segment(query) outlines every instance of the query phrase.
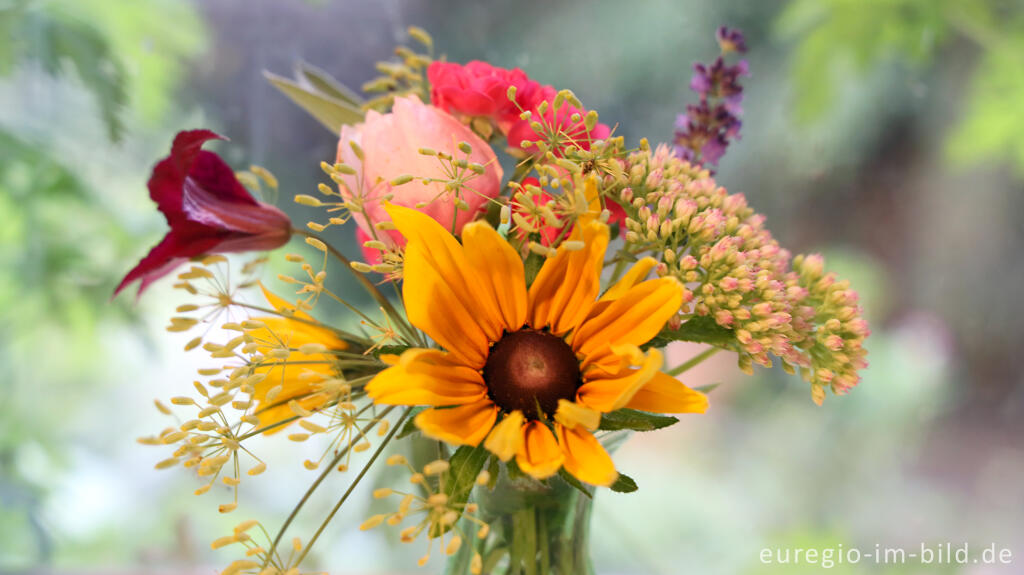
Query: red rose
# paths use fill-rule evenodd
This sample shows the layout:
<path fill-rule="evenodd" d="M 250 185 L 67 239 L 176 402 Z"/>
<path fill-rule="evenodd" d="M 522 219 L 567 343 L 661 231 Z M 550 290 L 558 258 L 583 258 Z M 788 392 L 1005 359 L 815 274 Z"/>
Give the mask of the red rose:
<path fill-rule="evenodd" d="M 431 85 L 431 96 L 432 104 L 454 114 L 491 117 L 504 134 L 518 118 L 520 110 L 507 96 L 509 86 L 517 86 L 517 102 L 539 84 L 530 80 L 523 71 L 517 68 L 509 70 L 480 61 L 472 61 L 464 65 L 447 62 L 434 62 L 428 67 L 427 77 Z"/>
<path fill-rule="evenodd" d="M 532 117 L 528 120 L 520 120 L 513 124 L 506 135 L 510 146 L 532 151 L 536 148 L 523 148 L 522 141 L 534 141 L 547 139 L 543 133 L 534 130 L 531 123 L 539 122 L 544 126 L 544 130 L 559 134 L 559 139 L 563 142 L 571 142 L 582 149 L 589 150 L 593 141 L 607 138 L 611 134 L 608 125 L 598 123 L 592 130 L 587 131 L 584 121 L 587 111 L 577 108 L 565 101 L 557 111 L 552 106 L 557 92 L 550 86 L 545 86 L 535 92 L 536 103 L 531 106 Z M 542 116 L 537 109 L 543 101 L 548 102 L 548 108 Z M 573 119 L 573 115 L 578 115 L 578 120 Z M 560 150 L 556 149 L 555 153 L 560 155 Z"/>

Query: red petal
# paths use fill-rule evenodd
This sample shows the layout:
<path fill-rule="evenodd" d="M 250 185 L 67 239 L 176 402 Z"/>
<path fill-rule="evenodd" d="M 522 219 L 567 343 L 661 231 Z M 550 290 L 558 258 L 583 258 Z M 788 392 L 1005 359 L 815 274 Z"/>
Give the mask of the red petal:
<path fill-rule="evenodd" d="M 215 235 L 217 231 L 208 229 L 198 224 L 190 224 L 197 229 L 187 230 L 193 232 L 187 236 L 181 234 L 182 229 L 173 229 L 127 274 L 114 291 L 114 298 L 129 284 L 138 279 L 142 280 L 138 293 L 141 294 L 152 282 L 169 273 L 176 267 L 190 258 L 211 251 L 221 240 Z M 189 223 L 181 227 L 188 229 Z"/>

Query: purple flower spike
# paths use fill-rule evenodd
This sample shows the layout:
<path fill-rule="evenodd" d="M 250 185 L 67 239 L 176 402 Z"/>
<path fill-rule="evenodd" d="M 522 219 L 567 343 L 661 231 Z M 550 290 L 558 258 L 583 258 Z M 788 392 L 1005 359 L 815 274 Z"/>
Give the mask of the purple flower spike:
<path fill-rule="evenodd" d="M 723 54 L 732 52 L 745 53 L 747 49 L 744 35 L 737 29 L 731 29 L 722 25 L 716 32 L 716 38 Z"/>
<path fill-rule="evenodd" d="M 722 26 L 715 33 L 721 49 L 721 55 L 710 65 L 696 62 L 689 87 L 699 95 L 699 104 L 687 106 L 687 113 L 677 118 L 674 145 L 675 155 L 695 164 L 717 166 L 731 140 L 739 139 L 741 123 L 743 89 L 739 81 L 740 77 L 750 75 L 747 60 L 741 60 L 731 65 L 726 64 L 725 57 L 731 52 L 742 53 L 746 51 L 745 39 L 740 31 Z"/>

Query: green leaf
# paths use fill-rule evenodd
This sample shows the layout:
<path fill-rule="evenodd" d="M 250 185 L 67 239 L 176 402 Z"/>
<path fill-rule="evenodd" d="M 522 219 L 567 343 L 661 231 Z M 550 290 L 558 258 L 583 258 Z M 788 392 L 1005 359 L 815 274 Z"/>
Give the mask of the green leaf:
<path fill-rule="evenodd" d="M 696 391 L 707 394 L 709 393 L 720 385 L 721 385 L 721 382 L 718 382 L 710 384 L 692 388 Z"/>
<path fill-rule="evenodd" d="M 705 343 L 720 347 L 726 347 L 734 341 L 734 335 L 732 331 L 717 324 L 711 316 L 696 316 L 685 322 L 676 330 L 665 328 L 651 340 L 642 346 L 643 350 L 654 347 L 660 348 L 674 341 L 683 341 Z"/>
<path fill-rule="evenodd" d="M 591 492 L 587 489 L 585 485 L 574 476 L 568 472 L 563 467 L 559 470 L 558 474 L 561 479 L 571 486 L 575 488 L 588 498 L 592 498 L 593 496 Z"/>
<path fill-rule="evenodd" d="M 363 111 L 341 100 L 322 94 L 289 79 L 264 71 L 264 76 L 276 87 L 298 105 L 309 113 L 333 134 L 337 136 L 343 126 L 361 122 L 364 118 Z"/>
<path fill-rule="evenodd" d="M 296 66 L 295 74 L 300 84 L 322 94 L 346 103 L 358 108 L 366 101 L 357 93 L 340 82 L 321 69 L 306 62 L 299 62 Z"/>
<path fill-rule="evenodd" d="M 444 491 L 448 496 L 450 506 L 457 506 L 466 502 L 473 487 L 480 473 L 490 456 L 490 452 L 481 445 L 474 447 L 461 445 L 449 459 L 449 469 L 444 476 Z"/>
<path fill-rule="evenodd" d="M 411 435 L 420 431 L 415 422 L 415 417 L 427 408 L 423 406 L 418 406 L 411 409 L 409 413 L 409 416 L 404 423 L 402 428 L 396 436 L 395 439 L 401 439 Z"/>
<path fill-rule="evenodd" d="M 488 489 L 493 491 L 499 478 L 501 469 L 500 466 L 500 461 L 497 457 L 492 455 L 488 464 L 488 472 L 490 476 L 489 480 L 487 484 Z"/>
<path fill-rule="evenodd" d="M 526 284 L 530 286 L 546 260 L 544 256 L 538 254 L 531 251 L 528 255 L 524 262 Z"/>
<path fill-rule="evenodd" d="M 399 356 L 410 348 L 410 346 L 402 345 L 388 345 L 386 346 L 381 346 L 373 352 L 374 357 L 380 358 L 383 355 L 395 355 Z"/>
<path fill-rule="evenodd" d="M 629 493 L 637 491 L 638 487 L 635 481 L 627 475 L 620 473 L 617 479 L 610 487 L 612 491 L 620 493 Z"/>
<path fill-rule="evenodd" d="M 609 431 L 620 430 L 651 431 L 671 426 L 679 421 L 676 417 L 654 414 L 627 408 L 623 408 L 603 415 L 598 429 Z"/>
<path fill-rule="evenodd" d="M 956 128 L 950 135 L 946 147 L 947 154 L 958 164 L 975 164 L 1002 160 L 1010 162 L 1020 175 L 1024 176 L 1024 117 L 1019 113 L 1007 113 L 1018 108 L 1024 99 L 1024 42 L 1024 36 L 1016 43 L 1016 49 L 992 50 L 980 62 L 972 80 L 966 112 Z"/>

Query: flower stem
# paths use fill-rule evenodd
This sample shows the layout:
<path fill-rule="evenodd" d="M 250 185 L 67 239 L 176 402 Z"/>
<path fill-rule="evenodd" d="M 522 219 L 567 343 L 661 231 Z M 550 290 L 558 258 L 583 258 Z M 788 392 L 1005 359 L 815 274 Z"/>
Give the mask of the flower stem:
<path fill-rule="evenodd" d="M 721 348 L 711 347 L 678 366 L 666 372 L 669 375 L 676 376 L 681 374 L 694 367 L 721 350 Z"/>
<path fill-rule="evenodd" d="M 343 254 L 329 243 L 315 234 L 302 229 L 295 228 L 293 233 L 318 240 L 324 244 L 328 250 L 360 283 L 381 307 L 392 319 L 412 342 L 416 340 L 415 332 L 402 315 L 398 313 L 390 301 L 366 275 L 352 268 L 351 261 Z"/>
<path fill-rule="evenodd" d="M 397 432 L 401 430 L 405 421 L 411 412 L 411 408 L 407 408 L 388 434 L 368 461 L 357 476 L 353 480 L 351 484 L 332 509 L 305 546 L 295 562 L 295 566 L 300 564 L 337 512 L 367 473 Z"/>
<path fill-rule="evenodd" d="M 349 441 L 348 445 L 337 453 L 331 462 L 317 478 L 304 494 L 298 503 L 292 510 L 277 533 L 266 556 L 268 562 L 274 555 L 280 542 L 288 528 L 298 515 L 299 512 L 315 491 L 347 453 L 353 444 L 371 430 L 393 410 L 393 406 L 389 406 L 383 410 L 379 416 L 370 421 L 365 429 L 361 431 L 358 436 Z M 368 403 L 359 413 L 363 412 L 374 404 Z M 268 566 L 266 562 L 263 566 L 264 570 Z M 395 427 L 400 428 L 400 425 Z"/>
<path fill-rule="evenodd" d="M 335 332 L 343 339 L 356 343 L 367 344 L 372 344 L 371 341 L 362 336 L 323 324 L 313 320 L 309 320 L 295 316 L 287 316 L 273 309 L 232 300 L 230 304 L 240 307 L 285 318 L 291 320 Z"/>

